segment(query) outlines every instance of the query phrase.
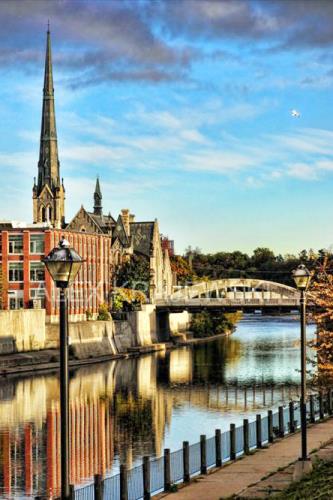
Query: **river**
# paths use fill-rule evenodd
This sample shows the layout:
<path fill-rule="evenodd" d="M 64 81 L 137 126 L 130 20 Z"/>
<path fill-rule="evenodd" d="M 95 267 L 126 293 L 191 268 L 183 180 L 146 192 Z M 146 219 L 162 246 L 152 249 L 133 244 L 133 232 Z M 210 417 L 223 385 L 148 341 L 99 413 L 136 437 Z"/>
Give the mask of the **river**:
<path fill-rule="evenodd" d="M 231 423 L 240 424 L 243 418 L 253 418 L 257 412 L 266 413 L 267 409 L 299 397 L 300 364 L 299 321 L 297 316 L 273 316 L 246 316 L 238 323 L 236 331 L 229 337 L 159 353 L 94 365 L 71 372 L 70 389 L 71 457 L 70 469 L 71 481 L 76 484 L 88 481 L 97 473 L 111 475 L 117 473 L 120 462 L 132 467 L 141 462 L 143 455 L 160 456 L 164 448 L 179 449 L 183 441 L 198 442 L 200 434 L 213 435 L 217 427 L 225 431 Z M 2 380 L 0 387 L 0 498 L 23 498 L 43 494 L 55 494 L 60 481 L 59 382 L 56 373 L 40 376 Z M 314 325 L 309 325 L 308 338 L 314 334 Z"/>

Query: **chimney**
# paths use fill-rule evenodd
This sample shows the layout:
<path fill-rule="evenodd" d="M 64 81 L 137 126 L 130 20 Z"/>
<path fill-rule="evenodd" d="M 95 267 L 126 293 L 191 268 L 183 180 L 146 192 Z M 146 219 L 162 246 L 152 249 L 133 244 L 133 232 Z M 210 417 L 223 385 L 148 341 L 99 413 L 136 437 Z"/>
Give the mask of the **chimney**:
<path fill-rule="evenodd" d="M 129 235 L 130 237 L 130 216 L 129 209 L 122 209 L 121 212 L 121 216 L 125 231 L 128 237 Z"/>
<path fill-rule="evenodd" d="M 135 221 L 135 215 L 134 214 L 130 214 L 129 217 L 129 221 L 130 223 L 134 223 Z"/>

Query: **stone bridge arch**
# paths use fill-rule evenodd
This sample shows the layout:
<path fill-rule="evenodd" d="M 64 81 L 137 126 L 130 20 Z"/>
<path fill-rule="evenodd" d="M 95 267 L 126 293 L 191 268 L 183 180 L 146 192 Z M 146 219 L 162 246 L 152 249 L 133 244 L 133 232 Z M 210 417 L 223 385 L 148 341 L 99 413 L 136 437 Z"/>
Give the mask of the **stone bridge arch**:
<path fill-rule="evenodd" d="M 276 282 L 258 279 L 249 279 L 231 278 L 229 279 L 221 279 L 212 281 L 196 283 L 179 288 L 175 287 L 173 292 L 169 298 L 174 301 L 179 300 L 192 299 L 204 297 L 205 298 L 239 298 L 254 299 L 258 298 L 269 299 L 299 299 L 299 292 L 295 288 Z"/>

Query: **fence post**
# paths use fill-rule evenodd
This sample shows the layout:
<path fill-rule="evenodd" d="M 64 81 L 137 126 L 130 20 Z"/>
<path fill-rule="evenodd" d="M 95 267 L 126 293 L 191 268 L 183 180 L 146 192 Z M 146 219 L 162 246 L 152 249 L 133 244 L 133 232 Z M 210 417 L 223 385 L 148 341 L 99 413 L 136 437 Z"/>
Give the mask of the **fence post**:
<path fill-rule="evenodd" d="M 268 439 L 269 443 L 273 443 L 274 439 L 273 426 L 273 412 L 272 410 L 268 410 Z"/>
<path fill-rule="evenodd" d="M 201 435 L 200 438 L 200 448 L 201 468 L 201 474 L 207 474 L 207 470 L 206 451 L 206 435 Z"/>
<path fill-rule="evenodd" d="M 230 426 L 230 460 L 235 460 L 236 458 L 236 431 L 235 424 L 231 423 Z"/>
<path fill-rule="evenodd" d="M 294 403 L 295 402 L 291 401 L 289 403 L 289 417 L 290 429 L 290 433 L 294 433 L 295 431 L 295 426 L 294 409 Z"/>
<path fill-rule="evenodd" d="M 183 444 L 183 481 L 185 482 L 189 482 L 190 480 L 189 460 L 189 443 L 188 441 L 184 441 Z"/>
<path fill-rule="evenodd" d="M 244 419 L 243 422 L 243 438 L 244 448 L 244 452 L 247 456 L 249 453 L 249 424 L 248 419 Z"/>
<path fill-rule="evenodd" d="M 319 402 L 319 417 L 321 421 L 324 417 L 324 413 L 323 396 L 321 391 L 320 391 L 318 396 Z"/>
<path fill-rule="evenodd" d="M 94 496 L 95 500 L 103 500 L 103 480 L 101 475 L 100 474 L 96 474 L 95 476 L 94 474 Z"/>
<path fill-rule="evenodd" d="M 314 400 L 314 396 L 312 393 L 310 396 L 310 421 L 311 423 L 315 423 L 315 409 Z"/>
<path fill-rule="evenodd" d="M 69 489 L 70 488 L 69 500 L 75 500 L 75 492 L 74 485 L 70 485 Z"/>
<path fill-rule="evenodd" d="M 150 492 L 150 460 L 149 456 L 144 456 L 143 459 L 142 469 L 143 471 L 143 478 L 144 500 L 150 500 L 151 497 Z"/>
<path fill-rule="evenodd" d="M 284 410 L 283 406 L 279 406 L 278 410 L 279 414 L 279 435 L 282 439 L 284 436 Z"/>
<path fill-rule="evenodd" d="M 262 448 L 262 435 L 261 418 L 261 414 L 257 414 L 256 417 L 256 445 L 258 449 Z"/>
<path fill-rule="evenodd" d="M 170 491 L 171 487 L 171 472 L 170 453 L 170 449 L 164 449 L 164 491 Z"/>
<path fill-rule="evenodd" d="M 216 467 L 221 467 L 222 465 L 222 455 L 221 436 L 221 431 L 220 429 L 216 429 L 215 432 L 215 440 L 216 460 Z"/>
<path fill-rule="evenodd" d="M 121 464 L 120 467 L 120 500 L 128 500 L 128 493 L 127 474 L 127 468 L 125 464 Z"/>

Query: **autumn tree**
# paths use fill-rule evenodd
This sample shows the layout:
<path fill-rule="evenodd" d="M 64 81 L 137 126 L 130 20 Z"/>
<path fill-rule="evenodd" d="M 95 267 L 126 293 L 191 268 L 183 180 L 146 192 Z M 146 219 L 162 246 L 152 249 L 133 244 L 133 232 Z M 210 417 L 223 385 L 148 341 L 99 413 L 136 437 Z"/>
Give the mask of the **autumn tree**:
<path fill-rule="evenodd" d="M 331 386 L 333 382 L 333 258 L 332 254 L 323 256 L 322 253 L 317 260 L 317 264 L 308 294 L 308 300 L 313 308 L 312 317 L 315 322 L 317 327 L 316 336 L 316 340 L 313 345 L 317 352 L 317 371 L 315 377 L 315 383 L 320 386 Z"/>

